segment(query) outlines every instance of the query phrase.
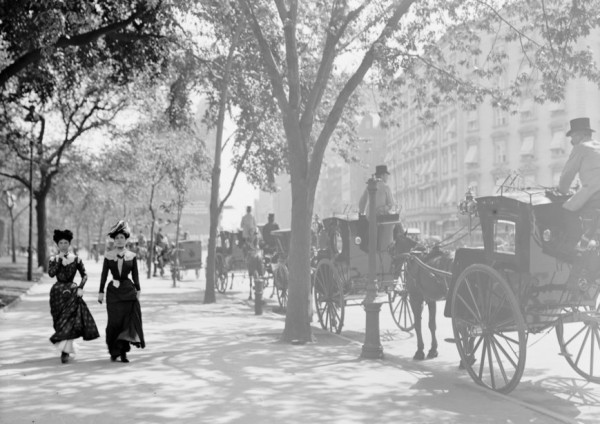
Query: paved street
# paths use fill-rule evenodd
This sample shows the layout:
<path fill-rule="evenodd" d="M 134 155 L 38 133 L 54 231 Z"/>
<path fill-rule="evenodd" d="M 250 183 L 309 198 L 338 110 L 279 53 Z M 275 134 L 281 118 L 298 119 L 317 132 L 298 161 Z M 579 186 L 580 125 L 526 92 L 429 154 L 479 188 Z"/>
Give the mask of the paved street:
<path fill-rule="evenodd" d="M 555 335 L 532 339 L 525 374 L 519 387 L 508 398 L 480 388 L 473 383 L 466 373 L 457 369 L 458 356 L 453 345 L 442 340 L 450 334 L 449 320 L 439 316 L 440 358 L 416 363 L 411 359 L 415 349 L 415 336 L 396 330 L 386 305 L 382 308 L 381 325 L 385 360 L 359 360 L 364 330 L 364 313 L 361 307 L 349 308 L 347 322 L 341 337 L 329 334 L 315 327 L 316 343 L 298 346 L 279 343 L 278 337 L 284 327 L 284 317 L 272 312 L 274 301 L 269 299 L 263 316 L 255 316 L 253 304 L 247 301 L 247 283 L 237 279 L 233 292 L 218 296 L 218 304 L 202 305 L 204 281 L 194 281 L 190 272 L 174 289 L 168 279 L 142 280 L 142 307 L 147 344 L 146 350 L 132 350 L 129 364 L 110 362 L 102 339 L 80 343 L 80 353 L 69 364 L 63 365 L 47 338 L 53 333 L 48 301 L 51 280 L 46 276 L 19 301 L 0 314 L 0 422 L 8 424 L 29 423 L 326 423 L 498 423 L 596 422 L 600 412 L 600 386 L 589 384 L 575 374 L 559 355 Z M 85 296 L 102 335 L 106 322 L 105 308 L 96 302 L 100 266 L 87 260 L 90 276 Z"/>

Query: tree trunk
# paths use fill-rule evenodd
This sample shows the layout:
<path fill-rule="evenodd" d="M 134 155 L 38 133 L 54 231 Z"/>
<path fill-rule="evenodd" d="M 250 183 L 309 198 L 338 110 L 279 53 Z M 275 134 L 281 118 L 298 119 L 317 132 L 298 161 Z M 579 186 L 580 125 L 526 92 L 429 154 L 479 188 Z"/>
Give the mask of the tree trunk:
<path fill-rule="evenodd" d="M 150 243 L 148 247 L 147 268 L 147 278 L 150 279 L 152 275 L 152 267 L 154 260 L 154 251 L 155 253 L 154 244 L 154 231 L 156 218 L 155 213 L 153 206 L 153 202 L 154 194 L 156 186 L 154 184 L 151 189 L 151 193 L 149 205 L 149 209 L 151 214 L 152 222 L 151 220 L 150 239 Z"/>
<path fill-rule="evenodd" d="M 307 342 L 313 341 L 310 323 L 311 319 L 310 288 L 311 284 L 310 267 L 310 245 L 311 239 L 312 195 L 309 187 L 304 180 L 292 178 L 292 205 L 291 228 L 292 234 L 290 243 L 289 262 L 289 277 L 288 294 L 289 298 L 284 331 L 281 337 L 282 341 L 289 342 L 296 340 Z"/>
<path fill-rule="evenodd" d="M 228 100 L 228 92 L 233 56 L 239 40 L 243 25 L 238 25 L 233 36 L 229 49 L 228 55 L 224 70 L 220 91 L 219 108 L 217 120 L 217 124 L 215 148 L 215 158 L 211 178 L 210 223 L 208 249 L 206 271 L 206 282 L 204 303 L 216 303 L 215 290 L 215 268 L 217 228 L 222 207 L 219 203 L 219 197 L 221 166 L 222 142 L 225 116 Z"/>
<path fill-rule="evenodd" d="M 14 217 L 13 210 L 11 207 L 9 210 L 10 214 L 11 224 L 11 232 L 10 236 L 11 240 L 12 260 L 12 263 L 16 263 L 16 252 L 15 231 L 15 224 L 16 218 Z"/>
<path fill-rule="evenodd" d="M 35 192 L 36 206 L 35 204 L 37 224 L 37 249 L 38 267 L 41 266 L 46 273 L 48 270 L 47 251 L 47 232 L 46 228 L 47 222 L 46 203 L 47 195 L 47 191 Z"/>

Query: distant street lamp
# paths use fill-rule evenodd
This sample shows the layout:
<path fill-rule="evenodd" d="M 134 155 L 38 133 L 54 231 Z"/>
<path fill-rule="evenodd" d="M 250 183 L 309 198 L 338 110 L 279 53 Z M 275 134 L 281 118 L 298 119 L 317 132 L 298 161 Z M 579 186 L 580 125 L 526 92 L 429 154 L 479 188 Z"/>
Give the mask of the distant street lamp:
<path fill-rule="evenodd" d="M 27 278 L 28 281 L 33 281 L 33 261 L 32 257 L 33 249 L 32 245 L 33 239 L 33 156 L 34 142 L 33 137 L 30 137 L 30 153 L 29 180 L 30 184 L 29 197 L 29 216 L 28 255 Z M 35 125 L 40 119 L 40 115 L 35 112 L 35 108 L 33 105 L 29 107 L 29 111 L 24 120 L 27 122 L 31 122 Z"/>
<path fill-rule="evenodd" d="M 465 198 L 459 203 L 458 207 L 460 215 L 468 215 L 469 222 L 468 224 L 469 238 L 469 242 L 471 246 L 473 245 L 472 236 L 472 217 L 477 215 L 477 204 L 474 198 L 471 187 L 470 186 L 465 194 Z"/>

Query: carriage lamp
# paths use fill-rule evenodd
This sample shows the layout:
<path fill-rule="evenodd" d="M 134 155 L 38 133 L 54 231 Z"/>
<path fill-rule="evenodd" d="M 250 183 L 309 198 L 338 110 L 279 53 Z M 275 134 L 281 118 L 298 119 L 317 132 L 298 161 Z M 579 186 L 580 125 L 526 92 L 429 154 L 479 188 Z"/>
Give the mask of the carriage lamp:
<path fill-rule="evenodd" d="M 361 237 L 357 236 L 358 237 L 355 237 L 354 241 L 356 245 L 360 245 L 362 241 Z"/>
<path fill-rule="evenodd" d="M 471 216 L 476 215 L 477 211 L 476 207 L 477 205 L 472 192 L 471 187 L 469 187 L 465 194 L 465 198 L 458 204 L 459 213 L 463 215 L 467 215 Z"/>
<path fill-rule="evenodd" d="M 542 234 L 542 239 L 543 237 L 544 242 L 549 242 L 552 238 L 552 233 L 550 229 L 545 229 Z"/>

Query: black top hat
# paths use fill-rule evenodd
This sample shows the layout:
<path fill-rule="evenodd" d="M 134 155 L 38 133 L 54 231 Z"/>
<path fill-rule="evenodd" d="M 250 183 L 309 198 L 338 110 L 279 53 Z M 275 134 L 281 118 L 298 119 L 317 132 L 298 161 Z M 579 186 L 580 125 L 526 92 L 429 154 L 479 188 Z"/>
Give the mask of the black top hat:
<path fill-rule="evenodd" d="M 66 229 L 63 231 L 56 229 L 55 228 L 53 235 L 53 239 L 56 244 L 61 240 L 67 240 L 70 244 L 73 238 L 73 234 L 70 230 Z"/>
<path fill-rule="evenodd" d="M 583 118 L 577 118 L 570 121 L 570 129 L 566 134 L 566 136 L 570 136 L 573 132 L 582 130 L 594 132 L 594 131 L 590 126 L 590 119 L 586 117 L 581 117 Z"/>
<path fill-rule="evenodd" d="M 376 168 L 375 174 L 379 176 L 380 175 L 386 174 L 389 175 L 388 168 L 387 170 L 387 165 L 377 165 Z"/>

